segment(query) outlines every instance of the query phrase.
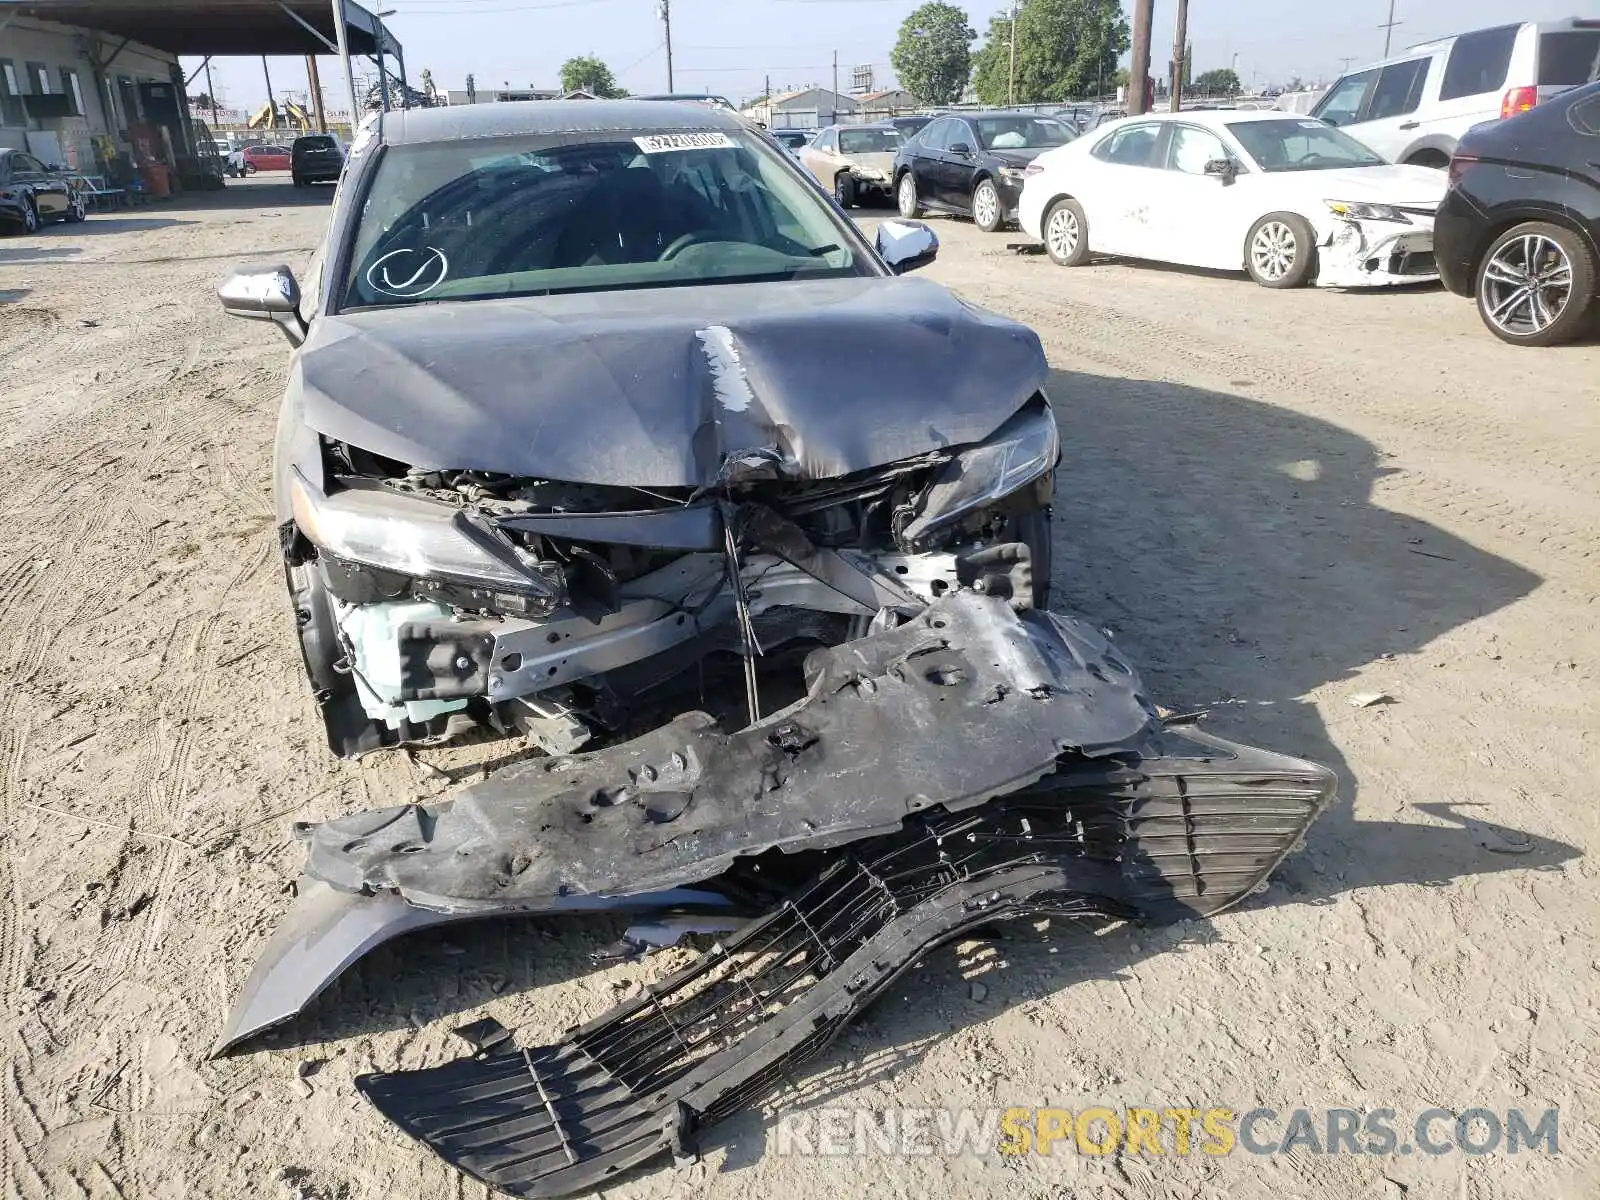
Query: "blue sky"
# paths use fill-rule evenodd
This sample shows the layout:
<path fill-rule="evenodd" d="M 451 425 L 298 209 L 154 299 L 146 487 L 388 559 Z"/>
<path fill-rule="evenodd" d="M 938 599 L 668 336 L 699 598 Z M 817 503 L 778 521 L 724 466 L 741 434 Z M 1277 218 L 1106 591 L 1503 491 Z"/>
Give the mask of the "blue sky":
<path fill-rule="evenodd" d="M 594 53 L 610 64 L 622 85 L 636 92 L 666 89 L 666 72 L 656 0 L 388 0 L 389 26 L 407 48 L 407 68 L 414 84 L 420 68 L 429 67 L 439 87 L 461 89 L 469 72 L 484 86 L 555 86 L 561 62 L 572 55 Z M 880 87 L 893 81 L 887 58 L 899 25 L 921 0 L 673 0 L 674 60 L 678 90 L 708 90 L 738 100 L 759 93 L 769 73 L 773 87 L 831 84 L 833 51 L 839 52 L 841 90 L 848 90 L 851 64 L 874 64 Z M 1191 0 L 1190 28 L 1197 72 L 1230 64 L 1236 52 L 1245 85 L 1337 75 L 1347 55 L 1360 63 L 1381 56 L 1389 0 Z M 1442 34 L 1518 20 L 1560 18 L 1587 6 L 1577 0 L 1396 0 L 1395 48 Z M 258 107 L 266 96 L 259 59 L 226 59 L 213 62 L 213 79 L 222 98 L 235 107 Z M 1156 0 L 1152 60 L 1159 75 L 1170 54 L 1176 0 Z M 305 70 L 300 60 L 273 60 L 272 79 L 276 92 L 306 89 Z M 992 14 L 1008 9 L 1010 0 L 971 0 L 963 5 L 981 36 Z M 340 76 L 331 57 L 319 64 L 330 105 L 343 93 Z"/>

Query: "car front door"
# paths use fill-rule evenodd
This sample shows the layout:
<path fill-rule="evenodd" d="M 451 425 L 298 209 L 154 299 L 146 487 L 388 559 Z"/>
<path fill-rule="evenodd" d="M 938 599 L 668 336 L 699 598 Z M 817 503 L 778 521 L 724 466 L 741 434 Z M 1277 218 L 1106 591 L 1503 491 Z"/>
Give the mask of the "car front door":
<path fill-rule="evenodd" d="M 1347 132 L 1391 162 L 1401 161 L 1419 134 L 1421 123 L 1417 115 L 1431 71 L 1442 70 L 1443 56 L 1424 55 L 1383 67 L 1379 73 L 1360 121 L 1348 127 Z"/>
<path fill-rule="evenodd" d="M 970 212 L 972 187 L 982 147 L 970 122 L 954 118 L 946 150 L 941 155 L 937 186 L 941 203 L 960 212 Z"/>
<path fill-rule="evenodd" d="M 941 160 L 948 138 L 957 122 L 950 118 L 941 118 L 927 126 L 907 149 L 911 168 L 916 178 L 919 196 L 923 202 L 943 203 L 938 194 L 938 175 L 943 165 Z"/>
<path fill-rule="evenodd" d="M 830 129 L 819 134 L 814 140 L 799 151 L 800 160 L 819 182 L 828 190 L 832 191 L 835 172 L 832 160 L 836 153 L 838 135 L 836 130 Z"/>
<path fill-rule="evenodd" d="M 1166 137 L 1162 121 L 1134 121 L 1103 132 L 1091 152 L 1082 190 L 1076 195 L 1087 216 L 1091 246 L 1097 252 L 1143 256 L 1150 256 L 1150 192 L 1160 171 L 1159 150 L 1164 147 Z"/>
<path fill-rule="evenodd" d="M 1241 153 L 1231 150 L 1215 130 L 1185 123 L 1169 123 L 1169 137 L 1162 158 L 1163 168 L 1148 186 L 1150 217 L 1146 231 L 1151 258 L 1192 266 L 1238 270 L 1251 217 L 1250 198 L 1260 177 L 1250 174 Z M 1227 161 L 1234 167 L 1231 175 L 1207 174 L 1208 164 Z"/>

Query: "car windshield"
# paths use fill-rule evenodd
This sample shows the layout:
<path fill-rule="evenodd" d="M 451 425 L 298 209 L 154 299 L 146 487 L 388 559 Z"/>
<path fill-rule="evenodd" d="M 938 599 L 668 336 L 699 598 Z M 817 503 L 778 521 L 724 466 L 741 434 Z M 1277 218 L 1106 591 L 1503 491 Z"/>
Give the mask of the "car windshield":
<path fill-rule="evenodd" d="M 1385 165 L 1385 160 L 1357 140 L 1317 119 L 1307 117 L 1229 123 L 1227 127 L 1259 168 L 1269 173 Z"/>
<path fill-rule="evenodd" d="M 335 143 L 333 136 L 318 136 L 303 137 L 295 142 L 295 148 L 302 150 L 322 150 L 335 148 Z"/>
<path fill-rule="evenodd" d="M 1063 145 L 1074 139 L 1076 133 L 1062 122 L 1053 119 L 1019 116 L 979 117 L 975 122 L 979 139 L 985 148 L 998 150 L 1011 149 L 1041 149 Z"/>
<path fill-rule="evenodd" d="M 765 139 L 742 131 L 661 132 L 639 131 L 470 139 L 389 147 L 380 160 L 356 224 L 344 289 L 346 307 L 742 282 L 857 276 L 876 273 L 857 242 L 817 193 Z"/>
<path fill-rule="evenodd" d="M 860 130 L 841 130 L 839 134 L 840 153 L 847 155 L 878 153 L 894 153 L 899 149 L 900 137 L 896 131 L 888 129 L 862 129 Z"/>

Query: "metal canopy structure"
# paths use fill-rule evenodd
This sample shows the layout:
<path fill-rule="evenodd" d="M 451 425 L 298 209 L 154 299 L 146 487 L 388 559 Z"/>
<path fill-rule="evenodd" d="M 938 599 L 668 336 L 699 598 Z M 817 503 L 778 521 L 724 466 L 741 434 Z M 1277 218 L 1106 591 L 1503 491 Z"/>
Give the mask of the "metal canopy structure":
<path fill-rule="evenodd" d="M 0 20 L 8 13 L 92 29 L 178 55 L 200 56 L 336 54 L 335 0 L 8 0 L 0 0 Z M 350 54 L 377 56 L 381 29 L 384 54 L 402 57 L 402 49 L 372 11 L 344 0 Z"/>

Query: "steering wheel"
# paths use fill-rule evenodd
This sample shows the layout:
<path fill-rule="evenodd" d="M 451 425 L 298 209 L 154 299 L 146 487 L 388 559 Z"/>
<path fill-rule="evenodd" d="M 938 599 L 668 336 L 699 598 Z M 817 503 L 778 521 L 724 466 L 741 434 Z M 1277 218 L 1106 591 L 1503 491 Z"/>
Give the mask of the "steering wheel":
<path fill-rule="evenodd" d="M 657 260 L 659 262 L 670 261 L 687 248 L 698 243 L 722 240 L 715 230 L 702 229 L 688 232 L 679 236 L 663 249 Z"/>
<path fill-rule="evenodd" d="M 1298 166 L 1303 165 L 1314 160 L 1320 160 L 1326 157 L 1318 152 L 1311 152 L 1297 159 L 1294 165 Z"/>

